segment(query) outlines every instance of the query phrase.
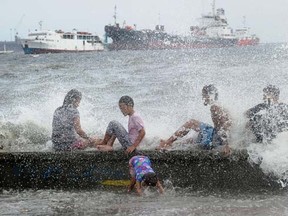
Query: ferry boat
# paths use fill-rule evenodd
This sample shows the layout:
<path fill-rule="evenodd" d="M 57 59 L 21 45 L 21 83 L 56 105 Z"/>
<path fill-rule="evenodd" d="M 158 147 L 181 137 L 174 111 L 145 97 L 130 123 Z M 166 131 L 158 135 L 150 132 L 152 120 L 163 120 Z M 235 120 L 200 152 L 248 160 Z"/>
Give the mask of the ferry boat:
<path fill-rule="evenodd" d="M 33 54 L 50 53 L 73 52 L 83 52 L 100 51 L 104 51 L 104 46 L 102 42 L 98 36 L 88 32 L 80 32 L 74 29 L 72 32 L 65 32 L 61 30 L 52 31 L 50 30 L 44 30 L 36 31 L 29 33 L 27 38 L 20 40 L 23 49 L 25 54 Z"/>

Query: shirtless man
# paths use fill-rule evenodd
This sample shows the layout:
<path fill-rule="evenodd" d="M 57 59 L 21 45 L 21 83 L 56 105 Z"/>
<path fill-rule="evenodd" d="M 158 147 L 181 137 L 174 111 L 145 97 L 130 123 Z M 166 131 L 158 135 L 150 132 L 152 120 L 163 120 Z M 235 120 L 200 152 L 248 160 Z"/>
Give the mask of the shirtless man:
<path fill-rule="evenodd" d="M 176 131 L 169 139 L 160 141 L 160 145 L 156 149 L 161 149 L 169 147 L 180 137 L 184 137 L 191 130 L 198 132 L 198 136 L 195 142 L 200 145 L 204 149 L 211 149 L 220 146 L 224 146 L 224 154 L 230 154 L 230 149 L 228 145 L 229 132 L 231 127 L 231 119 L 227 111 L 221 106 L 217 103 L 218 97 L 218 91 L 214 85 L 205 85 L 202 90 L 202 97 L 204 101 L 205 106 L 209 105 L 210 107 L 211 116 L 214 126 L 214 128 L 208 124 L 199 121 L 194 119 L 189 120 Z"/>

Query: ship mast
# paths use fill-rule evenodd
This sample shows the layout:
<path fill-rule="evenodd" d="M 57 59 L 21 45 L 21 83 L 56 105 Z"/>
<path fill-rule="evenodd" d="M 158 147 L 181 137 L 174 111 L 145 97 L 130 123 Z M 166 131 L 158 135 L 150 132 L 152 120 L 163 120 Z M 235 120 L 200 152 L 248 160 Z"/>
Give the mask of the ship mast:
<path fill-rule="evenodd" d="M 246 16 L 243 16 L 243 26 L 246 27 Z"/>
<path fill-rule="evenodd" d="M 115 26 L 116 25 L 117 19 L 117 7 L 115 4 L 114 11 L 114 16 L 113 14 L 114 21 Z"/>
<path fill-rule="evenodd" d="M 42 31 L 42 25 L 43 21 L 39 21 L 38 25 L 39 23 L 39 30 Z"/>
<path fill-rule="evenodd" d="M 217 0 L 213 0 L 212 3 L 212 13 L 214 17 L 215 15 L 215 1 Z"/>

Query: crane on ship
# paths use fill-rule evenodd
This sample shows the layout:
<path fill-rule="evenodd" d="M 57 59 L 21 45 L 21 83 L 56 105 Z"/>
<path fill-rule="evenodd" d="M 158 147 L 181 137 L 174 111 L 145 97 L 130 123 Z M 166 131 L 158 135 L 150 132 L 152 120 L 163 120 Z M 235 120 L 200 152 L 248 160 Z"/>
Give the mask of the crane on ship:
<path fill-rule="evenodd" d="M 15 42 L 18 42 L 19 39 L 18 34 L 18 30 L 20 27 L 22 23 L 25 16 L 25 14 L 23 14 L 20 19 L 16 26 L 14 28 L 15 37 L 14 35 L 15 39 Z"/>

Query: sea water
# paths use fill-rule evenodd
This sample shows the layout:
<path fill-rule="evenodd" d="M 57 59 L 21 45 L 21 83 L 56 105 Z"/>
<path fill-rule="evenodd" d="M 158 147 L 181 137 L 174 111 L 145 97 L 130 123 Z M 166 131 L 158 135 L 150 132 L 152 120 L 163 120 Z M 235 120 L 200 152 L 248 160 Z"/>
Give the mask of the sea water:
<path fill-rule="evenodd" d="M 269 145 L 252 144 L 245 128 L 246 119 L 243 113 L 249 108 L 262 102 L 262 89 L 269 84 L 277 85 L 281 90 L 280 101 L 288 103 L 288 44 L 262 44 L 258 46 L 237 48 L 145 51 L 115 51 L 111 52 L 32 55 L 25 55 L 21 52 L 16 52 L 10 55 L 0 56 L 0 141 L 6 151 L 51 151 L 51 126 L 54 109 L 62 105 L 66 93 L 73 88 L 80 90 L 83 96 L 79 109 L 82 128 L 90 135 L 103 136 L 109 121 L 116 120 L 127 126 L 128 119 L 119 110 L 118 101 L 121 96 L 129 95 L 134 99 L 135 109 L 142 117 L 145 123 L 146 134 L 145 139 L 141 145 L 141 149 L 154 149 L 162 138 L 167 138 L 187 120 L 195 119 L 212 124 L 209 108 L 204 106 L 201 96 L 201 90 L 204 85 L 213 84 L 219 89 L 219 101 L 231 114 L 233 121 L 232 135 L 230 144 L 232 148 L 247 148 L 252 162 L 258 162 L 260 157 L 262 172 L 273 173 L 285 188 L 288 177 L 288 134 L 282 133 Z M 166 189 L 165 195 L 160 195 L 149 189 L 144 192 L 144 196 L 128 195 L 125 188 L 120 187 L 73 191 L 49 190 L 0 191 L 0 214 L 5 215 L 245 215 L 288 215 L 288 195 L 286 191 L 261 193 L 240 193 L 225 191 L 197 191 L 187 188 L 176 188 L 168 182 L 163 182 Z M 176 143 L 173 148 L 188 149 L 191 145 Z M 115 149 L 120 148 L 119 143 L 115 143 Z M 192 131 L 188 136 L 196 136 Z"/>

